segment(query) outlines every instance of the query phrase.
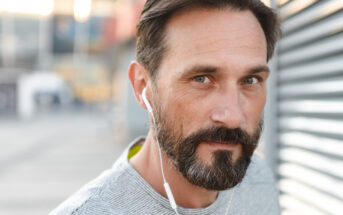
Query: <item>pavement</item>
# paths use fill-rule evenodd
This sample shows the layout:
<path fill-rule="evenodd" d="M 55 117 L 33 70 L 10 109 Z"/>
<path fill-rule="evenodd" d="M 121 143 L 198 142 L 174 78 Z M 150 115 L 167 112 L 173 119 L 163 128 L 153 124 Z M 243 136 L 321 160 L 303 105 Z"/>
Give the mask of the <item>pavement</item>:
<path fill-rule="evenodd" d="M 69 196 L 89 181 L 99 175 L 103 170 L 110 168 L 125 146 L 123 135 L 125 132 L 118 130 L 119 126 L 114 130 L 105 114 L 81 111 L 81 112 L 51 114 L 25 121 L 14 119 L 0 119 L 0 215 L 39 215 L 47 214 Z"/>

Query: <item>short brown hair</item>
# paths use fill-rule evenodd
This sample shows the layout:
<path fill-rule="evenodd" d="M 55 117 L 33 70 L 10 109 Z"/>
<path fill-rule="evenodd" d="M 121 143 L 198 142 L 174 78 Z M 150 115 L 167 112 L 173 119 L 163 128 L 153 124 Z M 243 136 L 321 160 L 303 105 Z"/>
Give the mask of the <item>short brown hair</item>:
<path fill-rule="evenodd" d="M 165 28 L 166 24 L 173 14 L 179 11 L 190 8 L 197 8 L 220 9 L 229 7 L 238 11 L 249 10 L 253 13 L 259 22 L 263 30 L 266 37 L 267 47 L 267 62 L 273 55 L 274 49 L 276 41 L 281 37 L 281 33 L 279 21 L 277 14 L 270 8 L 266 6 L 259 0 L 147 0 L 141 15 L 137 28 L 137 41 L 136 54 L 137 60 L 145 66 L 153 80 L 155 79 L 157 71 L 161 62 L 166 49 L 165 36 Z"/>

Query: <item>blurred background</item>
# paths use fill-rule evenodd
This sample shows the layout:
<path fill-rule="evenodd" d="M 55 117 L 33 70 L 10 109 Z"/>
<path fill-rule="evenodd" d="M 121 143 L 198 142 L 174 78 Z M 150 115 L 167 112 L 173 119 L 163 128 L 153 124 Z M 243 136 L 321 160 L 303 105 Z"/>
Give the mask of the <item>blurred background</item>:
<path fill-rule="evenodd" d="M 35 215 L 46 214 L 83 185 L 111 166 L 124 147 L 137 136 L 145 134 L 149 126 L 147 113 L 137 105 L 127 79 L 127 68 L 130 62 L 135 59 L 135 27 L 145 0 L 0 0 L 0 214 Z M 278 10 L 282 19 L 283 39 L 279 42 L 275 56 L 270 63 L 272 74 L 269 80 L 268 101 L 265 111 L 265 127 L 259 150 L 263 155 L 275 174 L 280 192 L 282 215 L 303 215 L 343 214 L 343 0 L 264 0 L 266 4 Z"/>

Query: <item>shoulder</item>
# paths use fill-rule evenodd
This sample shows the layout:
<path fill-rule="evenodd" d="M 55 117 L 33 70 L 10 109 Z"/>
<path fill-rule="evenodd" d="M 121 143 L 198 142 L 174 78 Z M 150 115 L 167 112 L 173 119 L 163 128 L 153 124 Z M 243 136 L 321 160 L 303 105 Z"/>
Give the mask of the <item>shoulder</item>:
<path fill-rule="evenodd" d="M 280 214 L 280 211 L 278 199 L 278 192 L 272 171 L 263 159 L 257 155 L 253 155 L 252 159 L 247 171 L 246 175 L 241 183 L 237 187 L 236 204 L 247 203 L 244 207 L 239 207 L 245 213 L 237 213 L 240 214 L 252 214 L 253 210 L 255 215 L 273 215 Z"/>
<path fill-rule="evenodd" d="M 244 180 L 245 183 L 255 184 L 260 183 L 270 184 L 274 184 L 274 177 L 272 171 L 263 158 L 256 154 L 254 154 L 251 159 L 251 162 L 247 170 Z"/>
<path fill-rule="evenodd" d="M 138 177 L 127 159 L 129 150 L 132 146 L 139 143 L 143 138 L 139 137 L 131 143 L 128 146 L 114 164 L 111 169 L 104 171 L 102 174 L 75 193 L 49 214 L 50 215 L 67 215 L 71 214 L 76 215 L 99 214 L 125 214 L 130 207 L 130 204 L 138 199 L 142 199 L 142 193 L 136 192 L 137 182 Z"/>
<path fill-rule="evenodd" d="M 86 185 L 70 197 L 64 202 L 49 214 L 51 215 L 61 215 L 78 214 L 82 215 L 91 214 L 111 214 L 113 206 L 108 205 L 110 202 L 113 203 L 113 198 L 119 205 L 122 196 L 125 192 L 121 189 L 125 189 L 125 185 L 129 185 L 130 182 L 129 177 L 130 177 L 125 169 L 125 164 L 120 163 L 113 168 L 105 171 L 98 177 Z M 111 197 L 112 201 L 108 201 L 109 196 Z"/>

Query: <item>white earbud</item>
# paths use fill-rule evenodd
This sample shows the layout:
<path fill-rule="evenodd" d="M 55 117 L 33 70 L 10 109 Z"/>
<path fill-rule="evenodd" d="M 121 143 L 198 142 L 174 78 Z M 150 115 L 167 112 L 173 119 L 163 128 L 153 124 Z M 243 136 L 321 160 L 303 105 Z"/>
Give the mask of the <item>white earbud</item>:
<path fill-rule="evenodd" d="M 162 158 L 162 155 L 160 145 L 157 136 L 155 136 L 157 145 L 159 151 L 161 168 L 162 177 L 164 182 L 164 186 L 168 199 L 173 210 L 175 211 L 176 215 L 180 215 L 179 214 L 177 210 L 177 205 L 176 203 L 170 187 L 167 181 L 166 180 L 164 173 Z M 151 106 L 146 96 L 146 88 L 144 88 L 142 92 L 142 95 L 143 101 L 146 106 L 149 113 L 151 114 L 154 125 L 154 128 L 156 128 L 156 123 Z"/>
<path fill-rule="evenodd" d="M 150 113 L 152 114 L 152 109 L 149 102 L 146 97 L 146 88 L 144 88 L 142 94 L 143 101 L 147 108 Z"/>

